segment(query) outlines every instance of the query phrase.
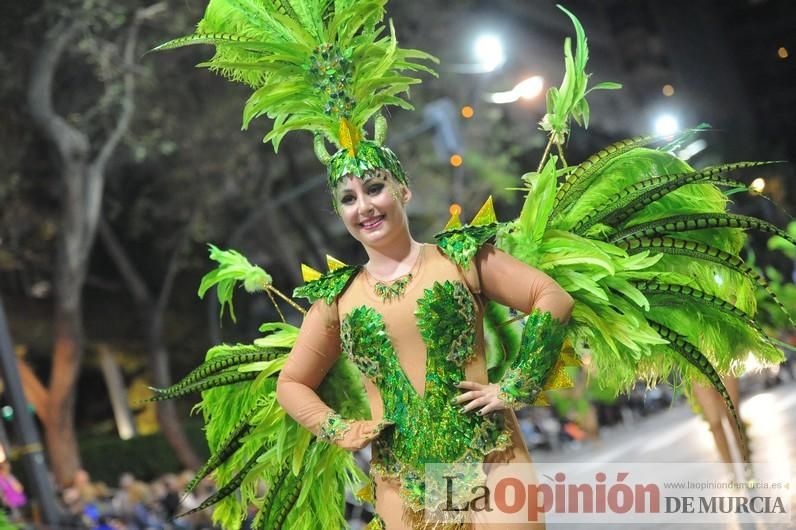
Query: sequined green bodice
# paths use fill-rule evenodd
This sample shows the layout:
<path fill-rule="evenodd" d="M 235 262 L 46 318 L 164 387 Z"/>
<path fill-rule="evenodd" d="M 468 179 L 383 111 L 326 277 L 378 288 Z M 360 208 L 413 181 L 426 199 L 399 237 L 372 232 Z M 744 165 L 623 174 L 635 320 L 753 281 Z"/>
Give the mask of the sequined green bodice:
<path fill-rule="evenodd" d="M 416 320 L 427 349 L 424 396 L 417 392 L 399 363 L 381 314 L 372 307 L 360 306 L 351 310 L 341 321 L 341 340 L 343 352 L 379 390 L 384 404 L 384 418 L 395 423 L 375 441 L 372 467 L 378 474 L 401 478 L 403 498 L 417 510 L 423 506 L 423 467 L 428 463 L 481 462 L 486 453 L 510 445 L 510 433 L 506 431 L 503 414 L 492 414 L 482 417 L 472 412 L 464 414 L 452 400 L 461 393 L 455 385 L 464 379 L 464 366 L 475 354 L 477 315 L 472 295 L 462 282 L 434 283 L 417 302 Z"/>

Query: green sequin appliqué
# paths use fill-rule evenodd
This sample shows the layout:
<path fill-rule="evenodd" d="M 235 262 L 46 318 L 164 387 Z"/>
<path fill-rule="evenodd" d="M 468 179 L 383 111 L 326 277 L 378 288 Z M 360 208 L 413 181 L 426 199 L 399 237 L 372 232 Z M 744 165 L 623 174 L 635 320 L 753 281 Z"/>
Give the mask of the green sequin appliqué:
<path fill-rule="evenodd" d="M 469 225 L 459 228 L 449 230 L 436 234 L 435 238 L 440 249 L 456 263 L 460 266 L 466 269 L 469 265 L 475 255 L 482 246 L 496 236 L 498 230 L 501 225 L 500 223 L 492 223 L 487 225 L 473 226 Z"/>
<path fill-rule="evenodd" d="M 402 497 L 413 510 L 421 510 L 425 504 L 423 465 L 433 463 L 480 462 L 487 453 L 510 446 L 510 432 L 505 430 L 503 414 L 478 415 L 474 413 L 464 413 L 451 401 L 461 393 L 455 385 L 464 379 L 464 364 L 474 355 L 475 339 L 475 306 L 470 294 L 461 282 L 434 283 L 418 302 L 418 324 L 427 347 L 425 389 L 423 397 L 418 394 L 400 365 L 386 330 L 383 318 L 373 307 L 359 306 L 346 315 L 341 324 L 342 350 L 379 389 L 384 406 L 384 417 L 394 423 L 374 442 L 371 469 L 380 475 L 400 478 Z"/>
<path fill-rule="evenodd" d="M 501 380 L 499 397 L 511 408 L 518 409 L 533 403 L 543 388 L 545 382 L 555 365 L 559 357 L 561 348 L 567 332 L 567 326 L 557 319 L 553 318 L 550 312 L 534 309 L 526 321 L 516 362 L 504 375 Z"/>
<path fill-rule="evenodd" d="M 398 279 L 392 282 L 388 282 L 378 281 L 374 286 L 374 293 L 384 302 L 388 302 L 403 295 L 406 290 L 407 285 L 411 282 L 413 275 L 410 273 L 405 276 Z"/>
<path fill-rule="evenodd" d="M 323 299 L 327 304 L 331 304 L 338 295 L 343 291 L 350 281 L 360 270 L 361 266 L 346 266 L 326 273 L 318 279 L 306 283 L 302 286 L 295 288 L 293 294 L 293 298 L 304 298 L 308 300 L 312 303 L 319 299 Z"/>
<path fill-rule="evenodd" d="M 319 435 L 318 436 L 319 440 L 332 444 L 342 439 L 347 432 L 351 429 L 351 425 L 338 414 L 332 411 L 325 418 L 320 427 Z"/>
<path fill-rule="evenodd" d="M 418 301 L 418 309 L 416 313 L 419 328 L 430 355 L 443 357 L 459 366 L 469 361 L 475 353 L 475 335 L 476 313 L 472 298 L 466 287 L 460 282 L 447 282 L 441 284 L 436 282 L 431 290 L 426 290 L 424 297 Z"/>
<path fill-rule="evenodd" d="M 328 166 L 328 182 L 330 189 L 334 189 L 342 178 L 347 175 L 351 175 L 361 179 L 367 171 L 378 169 L 387 169 L 402 185 L 407 183 L 406 176 L 398 159 L 394 152 L 385 146 L 381 146 L 371 141 L 363 140 L 358 144 L 355 156 L 351 156 L 347 149 L 342 149 L 333 155 Z"/>

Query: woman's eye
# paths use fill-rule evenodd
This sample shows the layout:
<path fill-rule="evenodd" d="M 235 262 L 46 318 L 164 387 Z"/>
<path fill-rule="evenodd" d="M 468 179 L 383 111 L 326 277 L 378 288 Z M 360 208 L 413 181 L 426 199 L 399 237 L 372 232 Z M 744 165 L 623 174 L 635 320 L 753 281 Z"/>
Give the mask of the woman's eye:
<path fill-rule="evenodd" d="M 346 195 L 342 197 L 340 201 L 343 204 L 349 204 L 353 202 L 354 201 L 354 197 L 351 195 Z"/>
<path fill-rule="evenodd" d="M 382 184 L 375 184 L 371 186 L 370 186 L 368 190 L 368 192 L 372 195 L 376 195 L 380 193 L 384 187 L 384 185 Z"/>

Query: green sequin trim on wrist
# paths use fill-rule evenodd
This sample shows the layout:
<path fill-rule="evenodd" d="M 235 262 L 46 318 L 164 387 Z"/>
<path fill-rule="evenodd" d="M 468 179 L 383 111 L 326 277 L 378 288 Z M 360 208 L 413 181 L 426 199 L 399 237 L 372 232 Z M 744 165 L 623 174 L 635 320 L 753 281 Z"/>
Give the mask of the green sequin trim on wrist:
<path fill-rule="evenodd" d="M 494 238 L 502 223 L 492 223 L 487 225 L 473 226 L 468 225 L 460 228 L 456 228 L 436 234 L 435 238 L 440 249 L 456 263 L 464 269 L 468 268 L 473 258 L 480 248 Z"/>
<path fill-rule="evenodd" d="M 506 371 L 500 382 L 500 389 L 498 396 L 508 408 L 515 410 L 520 409 L 535 401 L 542 388 L 537 385 L 517 368 L 511 368 Z"/>
<path fill-rule="evenodd" d="M 535 401 L 556 364 L 566 335 L 567 326 L 554 318 L 549 311 L 542 312 L 536 308 L 528 317 L 526 321 L 516 363 L 501 377 L 499 397 L 509 408 L 516 409 L 529 405 Z"/>
<path fill-rule="evenodd" d="M 325 418 L 320 427 L 319 431 L 318 440 L 333 444 L 342 439 L 347 432 L 351 429 L 351 425 L 337 413 L 333 411 L 330 411 Z"/>
<path fill-rule="evenodd" d="M 360 271 L 361 267 L 352 265 L 339 268 L 328 272 L 316 280 L 308 282 L 302 286 L 295 288 L 293 294 L 293 298 L 304 298 L 313 303 L 317 300 L 322 299 L 328 304 L 332 303 L 336 297 L 340 295 L 355 275 Z"/>

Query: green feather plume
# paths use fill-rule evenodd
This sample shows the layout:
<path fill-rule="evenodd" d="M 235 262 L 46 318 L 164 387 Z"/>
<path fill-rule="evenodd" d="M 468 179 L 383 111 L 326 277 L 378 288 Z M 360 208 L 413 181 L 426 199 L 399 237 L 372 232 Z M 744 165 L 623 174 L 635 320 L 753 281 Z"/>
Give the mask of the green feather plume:
<path fill-rule="evenodd" d="M 339 1 L 327 0 L 211 0 L 194 34 L 164 43 L 154 50 L 164 50 L 198 44 L 215 45 L 215 56 L 200 65 L 233 81 L 244 83 L 254 90 L 243 111 L 243 129 L 253 120 L 264 115 L 274 120 L 272 129 L 265 137 L 277 150 L 283 137 L 293 130 L 307 130 L 321 134 L 339 147 L 347 145 L 347 139 L 341 136 L 341 122 L 346 121 L 355 135 L 364 136 L 364 125 L 387 104 L 407 109 L 413 108 L 404 98 L 411 86 L 421 81 L 413 74 L 420 72 L 434 74 L 433 70 L 418 61 L 438 61 L 423 51 L 399 48 L 392 23 L 385 26 L 383 22 L 386 0 Z"/>

